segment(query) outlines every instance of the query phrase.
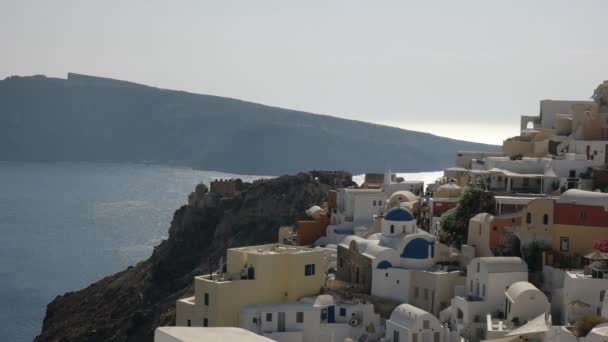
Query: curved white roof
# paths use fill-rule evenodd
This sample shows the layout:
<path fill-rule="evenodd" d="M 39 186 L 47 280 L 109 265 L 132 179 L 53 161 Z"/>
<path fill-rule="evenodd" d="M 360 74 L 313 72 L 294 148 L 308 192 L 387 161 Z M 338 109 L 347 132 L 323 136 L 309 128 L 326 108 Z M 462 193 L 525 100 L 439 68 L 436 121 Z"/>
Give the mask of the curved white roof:
<path fill-rule="evenodd" d="M 470 221 L 485 222 L 489 222 L 494 216 L 488 213 L 481 213 L 477 214 L 470 219 Z"/>
<path fill-rule="evenodd" d="M 333 296 L 325 294 L 315 297 L 317 298 L 316 299 L 314 302 L 314 306 L 326 306 L 333 305 L 335 302 Z"/>
<path fill-rule="evenodd" d="M 380 240 L 370 240 L 362 238 L 358 236 L 353 235 L 347 237 L 343 239 L 340 245 L 345 248 L 349 248 L 352 241 L 354 241 L 357 245 L 358 252 L 371 258 L 374 258 L 381 253 L 387 250 L 390 250 L 390 248 L 380 246 Z"/>
<path fill-rule="evenodd" d="M 530 291 L 534 292 L 538 292 L 542 294 L 542 292 L 532 284 L 526 281 L 520 281 L 515 283 L 514 283 L 507 289 L 506 294 L 513 302 L 517 301 L 517 298 L 523 294 Z"/>
<path fill-rule="evenodd" d="M 598 336 L 599 338 L 606 339 L 608 336 L 608 323 L 603 323 L 596 326 L 590 331 L 586 337 L 588 338 L 591 336 Z"/>
<path fill-rule="evenodd" d="M 407 202 L 414 202 L 418 201 L 418 200 L 417 196 L 412 193 L 413 192 L 402 190 L 404 191 L 397 191 L 390 195 L 392 196 L 389 197 L 389 201 L 392 201 L 398 197 L 401 196 L 405 198 Z"/>
<path fill-rule="evenodd" d="M 608 194 L 606 193 L 587 191 L 576 189 L 569 189 L 563 193 L 559 196 L 556 202 L 559 203 L 572 203 L 584 205 L 597 206 L 608 206 Z"/>
<path fill-rule="evenodd" d="M 485 267 L 488 273 L 499 273 L 522 272 L 528 272 L 527 264 L 521 258 L 517 257 L 481 257 L 476 260 L 485 264 Z"/>
<path fill-rule="evenodd" d="M 460 190 L 463 188 L 454 183 L 445 183 L 447 184 L 442 185 L 437 188 L 439 191 L 439 189 L 452 190 Z"/>
<path fill-rule="evenodd" d="M 407 327 L 411 327 L 415 325 L 417 318 L 422 316 L 429 315 L 429 313 L 419 308 L 409 304 L 401 304 L 395 308 L 391 314 L 390 319 L 394 323 Z"/>

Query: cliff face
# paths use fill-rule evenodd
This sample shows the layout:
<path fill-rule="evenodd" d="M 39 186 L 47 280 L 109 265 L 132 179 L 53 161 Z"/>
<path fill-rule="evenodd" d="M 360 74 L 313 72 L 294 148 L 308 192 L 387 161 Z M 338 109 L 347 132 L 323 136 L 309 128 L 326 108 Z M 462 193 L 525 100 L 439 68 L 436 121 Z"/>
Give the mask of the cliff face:
<path fill-rule="evenodd" d="M 191 197 L 191 201 L 199 204 L 183 206 L 175 212 L 169 231 L 169 238 L 156 247 L 151 257 L 145 261 L 99 281 L 80 291 L 67 293 L 54 299 L 48 306 L 41 333 L 35 341 L 152 341 L 154 329 L 158 326 L 174 324 L 175 300 L 192 293 L 193 277 L 217 268 L 217 262 L 226 248 L 275 242 L 277 238 L 277 228 L 281 225 L 291 224 L 302 211 L 324 199 L 329 186 L 318 182 L 308 173 L 301 173 L 295 176 L 285 176 L 256 183 L 233 198 L 214 197 L 204 202 L 195 199 L 202 192 L 200 188 Z"/>

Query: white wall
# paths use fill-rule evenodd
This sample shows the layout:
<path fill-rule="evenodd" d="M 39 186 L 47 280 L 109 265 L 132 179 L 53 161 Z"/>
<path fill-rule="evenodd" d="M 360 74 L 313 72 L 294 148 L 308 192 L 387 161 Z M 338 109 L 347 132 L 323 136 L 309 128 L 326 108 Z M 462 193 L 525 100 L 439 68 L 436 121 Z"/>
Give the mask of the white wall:
<path fill-rule="evenodd" d="M 409 291 L 410 291 L 409 285 L 410 285 L 411 270 L 397 268 L 379 269 L 374 268 L 372 272 L 372 287 L 371 294 L 379 297 L 396 300 L 405 303 L 409 303 L 410 297 Z"/>
<path fill-rule="evenodd" d="M 590 314 L 594 315 L 601 314 L 602 301 L 600 301 L 600 292 L 608 289 L 608 279 L 602 279 L 586 277 L 571 276 L 572 272 L 566 272 L 564 282 L 562 311 L 563 315 L 563 322 L 573 322 L 580 316 L 586 314 Z M 586 308 L 581 308 L 573 307 L 570 303 L 577 300 L 591 305 Z"/>

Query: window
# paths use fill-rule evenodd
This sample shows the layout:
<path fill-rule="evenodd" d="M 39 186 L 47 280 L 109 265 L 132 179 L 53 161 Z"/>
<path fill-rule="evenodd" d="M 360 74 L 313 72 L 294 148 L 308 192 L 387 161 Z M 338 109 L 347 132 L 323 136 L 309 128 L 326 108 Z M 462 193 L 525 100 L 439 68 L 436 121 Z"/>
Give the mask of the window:
<path fill-rule="evenodd" d="M 477 262 L 477 271 L 479 274 L 480 270 L 480 262 Z"/>
<path fill-rule="evenodd" d="M 296 323 L 303 323 L 304 321 L 304 316 L 303 312 L 297 312 L 296 315 Z"/>
<path fill-rule="evenodd" d="M 434 332 L 434 341 L 432 342 L 440 342 L 440 333 L 438 332 Z"/>
<path fill-rule="evenodd" d="M 412 336 L 412 342 L 418 342 L 418 337 L 417 333 L 413 333 Z"/>
<path fill-rule="evenodd" d="M 338 261 L 338 265 L 341 269 L 343 266 L 343 260 L 341 257 Z"/>
<path fill-rule="evenodd" d="M 429 290 L 425 288 L 424 291 L 424 299 L 427 300 L 428 300 L 429 294 Z"/>
<path fill-rule="evenodd" d="M 399 333 L 398 331 L 394 331 L 393 334 L 393 342 L 400 342 L 399 337 Z"/>
<path fill-rule="evenodd" d="M 266 316 L 266 321 L 268 322 L 272 322 L 272 313 L 267 313 Z"/>
<path fill-rule="evenodd" d="M 258 320 L 257 317 L 253 317 L 252 319 L 252 323 L 257 325 L 258 324 Z"/>
<path fill-rule="evenodd" d="M 203 327 L 208 327 L 208 320 L 209 319 L 205 318 L 203 320 Z"/>
<path fill-rule="evenodd" d="M 548 214 L 544 214 L 543 217 L 543 224 L 546 225 L 548 224 L 549 220 Z"/>
<path fill-rule="evenodd" d="M 430 321 L 428 320 L 423 320 L 423 329 L 430 329 Z"/>
<path fill-rule="evenodd" d="M 187 320 L 187 326 L 190 327 L 191 327 L 191 320 Z"/>
<path fill-rule="evenodd" d="M 569 178 L 575 178 L 576 176 L 576 170 L 570 170 L 569 173 Z"/>
<path fill-rule="evenodd" d="M 560 251 L 564 252 L 568 252 L 569 250 L 569 238 L 567 237 L 560 237 Z"/>
<path fill-rule="evenodd" d="M 210 294 L 206 293 L 204 295 L 204 305 L 207 306 L 209 305 L 209 295 Z"/>
<path fill-rule="evenodd" d="M 311 276 L 315 275 L 315 264 L 306 264 L 305 267 L 305 276 Z"/>
<path fill-rule="evenodd" d="M 419 297 L 419 287 L 415 287 L 414 292 L 414 297 L 417 298 Z"/>
<path fill-rule="evenodd" d="M 527 213 L 526 216 L 526 222 L 527 224 L 531 224 L 532 218 L 531 213 Z"/>
<path fill-rule="evenodd" d="M 579 214 L 579 218 L 581 221 L 585 221 L 587 217 L 587 215 L 585 211 L 581 211 Z"/>
<path fill-rule="evenodd" d="M 502 176 L 498 176 L 497 178 L 498 182 L 502 182 Z"/>
<path fill-rule="evenodd" d="M 486 293 L 486 286 L 484 283 L 482 286 L 482 297 L 485 297 Z"/>
<path fill-rule="evenodd" d="M 373 201 L 373 206 L 376 206 L 376 200 Z"/>
<path fill-rule="evenodd" d="M 394 225 L 391 225 L 390 228 L 390 232 L 391 234 L 394 233 Z"/>
<path fill-rule="evenodd" d="M 346 308 L 340 308 L 339 313 L 339 314 L 341 317 L 345 317 L 346 315 Z"/>

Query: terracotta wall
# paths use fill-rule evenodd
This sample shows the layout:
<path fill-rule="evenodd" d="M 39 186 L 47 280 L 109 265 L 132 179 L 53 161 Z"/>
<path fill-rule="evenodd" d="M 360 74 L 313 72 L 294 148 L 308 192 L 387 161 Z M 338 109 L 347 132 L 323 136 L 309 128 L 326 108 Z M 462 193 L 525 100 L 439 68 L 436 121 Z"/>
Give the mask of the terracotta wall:
<path fill-rule="evenodd" d="M 608 227 L 608 211 L 605 210 L 603 206 L 589 206 L 566 203 L 555 203 L 554 212 L 554 224 L 586 226 L 595 227 Z"/>
<path fill-rule="evenodd" d="M 327 203 L 328 209 L 338 208 L 337 207 L 337 191 L 335 190 L 329 190 L 328 193 L 328 199 Z"/>
<path fill-rule="evenodd" d="M 328 224 L 328 220 L 326 216 L 322 216 L 320 220 L 300 221 L 296 221 L 296 227 L 298 240 L 298 244 L 303 246 L 312 244 L 321 237 L 325 235 Z"/>
<path fill-rule="evenodd" d="M 521 226 L 522 218 L 519 216 L 513 218 L 509 217 L 507 218 L 499 216 L 495 216 L 490 225 L 489 244 L 490 249 L 496 249 L 500 243 L 501 237 L 501 232 L 505 227 L 514 226 Z"/>
<path fill-rule="evenodd" d="M 434 200 L 432 210 L 434 218 L 439 216 L 443 213 L 452 208 L 456 207 L 458 203 L 456 202 L 435 202 Z"/>

